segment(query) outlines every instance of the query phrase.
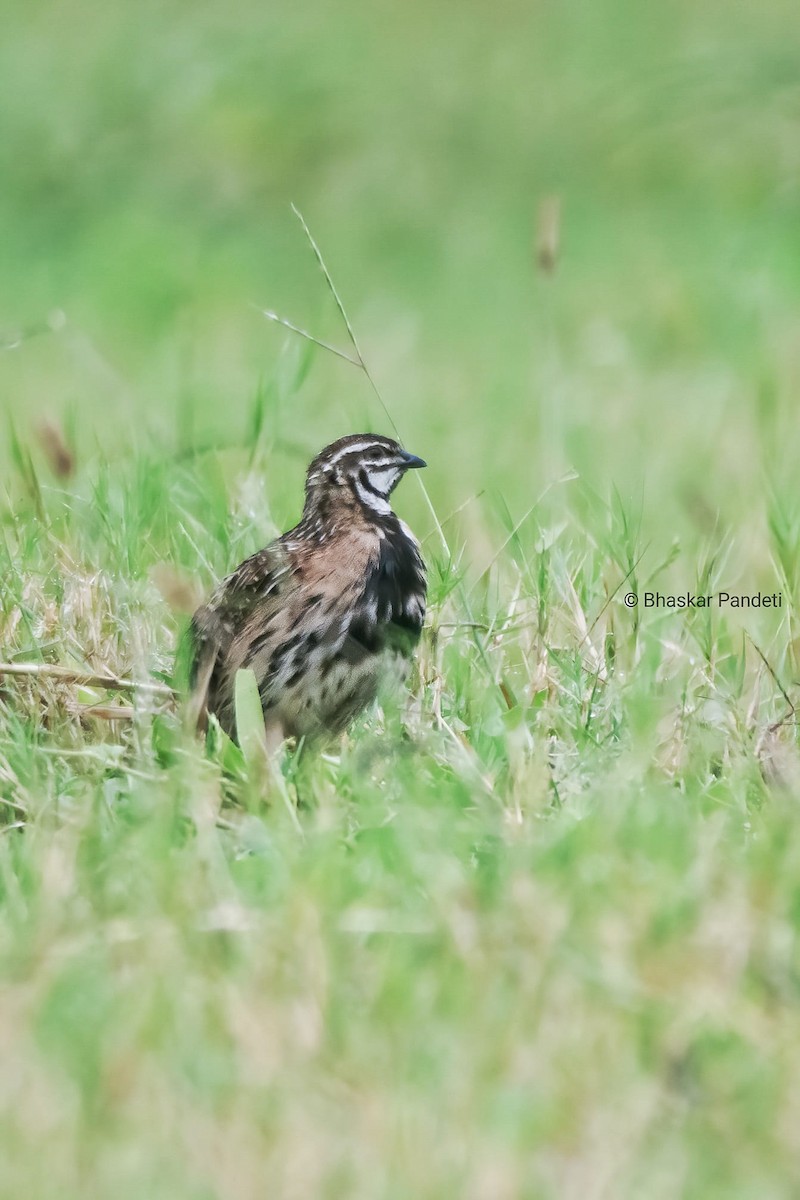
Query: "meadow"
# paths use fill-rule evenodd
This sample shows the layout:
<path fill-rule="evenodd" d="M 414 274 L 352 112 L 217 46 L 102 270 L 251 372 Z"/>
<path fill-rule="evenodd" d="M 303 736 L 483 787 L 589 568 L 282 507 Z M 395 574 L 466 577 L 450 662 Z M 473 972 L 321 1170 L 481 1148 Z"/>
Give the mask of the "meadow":
<path fill-rule="evenodd" d="M 800 104 L 795 9 L 787 0 L 638 3 L 344 3 L 104 5 L 78 0 L 36 7 L 10 0 L 0 49 L 0 662 L 34 673 L 0 675 L 0 1197 L 135 1200 L 434 1200 L 776 1200 L 800 1194 L 800 746 L 800 523 L 795 406 L 800 385 Z M 346 432 L 394 430 L 430 467 L 399 487 L 395 507 L 421 537 L 430 575 L 430 615 L 408 697 L 396 710 L 370 712 L 326 754 L 286 753 L 270 775 L 253 743 L 193 738 L 169 692 L 186 615 L 224 573 L 300 516 L 304 467 L 319 447 Z M 303 212 L 339 290 L 371 376 L 263 317 L 268 308 L 349 354 L 348 333 L 291 205 Z M 719 595 L 780 596 L 780 606 L 648 607 L 644 595 Z"/>

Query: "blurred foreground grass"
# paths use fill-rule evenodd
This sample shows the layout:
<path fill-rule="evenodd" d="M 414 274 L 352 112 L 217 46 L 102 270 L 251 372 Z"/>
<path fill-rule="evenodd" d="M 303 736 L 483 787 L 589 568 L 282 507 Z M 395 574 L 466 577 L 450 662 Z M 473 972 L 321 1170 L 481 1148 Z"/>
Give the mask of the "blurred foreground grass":
<path fill-rule="evenodd" d="M 622 0 L 590 5 L 365 4 L 100 6 L 76 0 L 55 6 L 8 5 L 0 54 L 1 340 L 63 311 L 65 322 L 0 354 L 4 406 L 0 558 L 0 660 L 41 661 L 141 678 L 169 677 L 181 605 L 298 515 L 304 463 L 330 437 L 387 423 L 361 374 L 268 326 L 252 305 L 269 306 L 342 346 L 345 335 L 288 204 L 296 201 L 321 243 L 383 394 L 407 444 L 432 464 L 426 478 L 449 545 L 445 552 L 415 484 L 398 492 L 397 507 L 423 536 L 431 573 L 431 618 L 403 734 L 393 713 L 366 718 L 333 757 L 284 762 L 283 793 L 266 798 L 255 763 L 226 771 L 219 755 L 187 740 L 167 706 L 136 701 L 131 721 L 95 711 L 130 698 L 5 677 L 0 692 L 0 1041 L 0 1192 L 13 1197 L 344 1197 L 773 1198 L 798 1194 L 797 1110 L 800 892 L 796 726 L 800 524 L 794 432 L 800 296 L 800 91 L 789 3 L 645 6 Z M 780 610 L 673 613 L 623 606 L 626 591 L 782 592 Z M 551 195 L 561 200 L 561 247 L 554 275 L 536 270 L 536 212 Z M 45 417 L 62 426 L 76 467 L 54 476 L 40 432 Z"/>

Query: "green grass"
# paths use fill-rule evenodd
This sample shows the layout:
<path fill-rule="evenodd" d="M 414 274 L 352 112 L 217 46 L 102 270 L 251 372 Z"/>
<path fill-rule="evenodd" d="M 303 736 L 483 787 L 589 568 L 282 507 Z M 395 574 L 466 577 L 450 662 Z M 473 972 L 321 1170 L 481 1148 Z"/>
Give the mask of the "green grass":
<path fill-rule="evenodd" d="M 396 506 L 423 539 L 431 579 L 431 616 L 403 711 L 368 714 L 329 756 L 287 755 L 270 781 L 256 750 L 194 741 L 164 698 L 6 675 L 0 681 L 0 1196 L 169 1200 L 376 1198 L 781 1200 L 800 1191 L 797 1084 L 800 1061 L 800 754 L 794 717 L 800 656 L 800 511 L 795 444 L 800 263 L 795 8 L 787 2 L 557 5 L 338 4 L 105 6 L 74 0 L 46 14 L 12 3 L 0 45 L 1 342 L 46 327 L 0 355 L 0 660 L 169 681 L 186 610 L 228 569 L 298 517 L 305 463 L 331 437 L 389 424 L 362 373 L 266 322 L 254 306 L 271 308 L 345 349 L 347 336 L 289 204 L 296 202 L 319 240 L 384 399 L 408 446 L 431 464 L 425 475 L 447 550 L 415 480 L 402 484 Z M 627 591 L 783 593 L 781 609 L 673 612 L 624 606 Z M 560 255 L 552 277 L 537 271 L 533 240 L 540 203 L 554 193 L 562 203 Z M 75 463 L 59 477 L 40 422 L 60 427 Z"/>

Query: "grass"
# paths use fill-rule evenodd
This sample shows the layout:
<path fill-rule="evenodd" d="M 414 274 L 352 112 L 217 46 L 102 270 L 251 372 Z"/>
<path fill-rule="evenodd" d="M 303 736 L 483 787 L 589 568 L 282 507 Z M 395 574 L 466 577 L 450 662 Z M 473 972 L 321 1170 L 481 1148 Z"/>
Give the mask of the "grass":
<path fill-rule="evenodd" d="M 650 7 L 610 0 L 591 8 L 444 6 L 242 6 L 236 26 L 216 3 L 104 9 L 76 0 L 50 26 L 13 4 L 0 50 L 5 266 L 0 281 L 0 370 L 5 439 L 0 448 L 0 661 L 43 665 L 40 675 L 0 678 L 0 1195 L 236 1200 L 260 1197 L 668 1198 L 758 1200 L 796 1196 L 800 889 L 798 699 L 800 517 L 793 438 L 798 371 L 796 72 L 788 49 L 789 4 Z M 397 492 L 397 508 L 422 537 L 432 585 L 429 622 L 406 706 L 365 716 L 332 755 L 287 755 L 270 785 L 256 752 L 189 738 L 166 694 L 99 688 L 92 675 L 169 683 L 185 614 L 223 573 L 298 517 L 304 464 L 332 436 L 389 424 L 362 372 L 264 320 L 266 307 L 349 353 L 348 336 L 288 204 L 306 214 L 346 304 L 365 360 L 408 446 L 425 457 L 435 519 L 412 479 Z M 669 610 L 625 605 L 625 593 L 782 593 L 782 608 Z M 561 218 L 554 272 L 536 267 L 536 214 L 552 227 L 555 195 Z M 75 684 L 46 673 L 53 664 L 82 676 Z"/>

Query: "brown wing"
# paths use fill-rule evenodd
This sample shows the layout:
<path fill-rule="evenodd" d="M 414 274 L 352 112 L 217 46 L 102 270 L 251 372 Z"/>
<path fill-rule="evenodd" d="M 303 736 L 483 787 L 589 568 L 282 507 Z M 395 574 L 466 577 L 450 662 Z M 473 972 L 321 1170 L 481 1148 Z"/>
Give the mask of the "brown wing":
<path fill-rule="evenodd" d="M 256 612 L 267 625 L 284 601 L 287 587 L 291 588 L 291 567 L 286 550 L 276 541 L 246 560 L 218 586 L 206 605 L 200 607 L 193 616 L 190 631 L 193 647 L 190 679 L 189 718 L 199 728 L 204 729 L 207 711 L 215 712 L 224 728 L 230 732 L 233 727 L 233 682 L 236 666 L 232 654 L 242 633 Z"/>

